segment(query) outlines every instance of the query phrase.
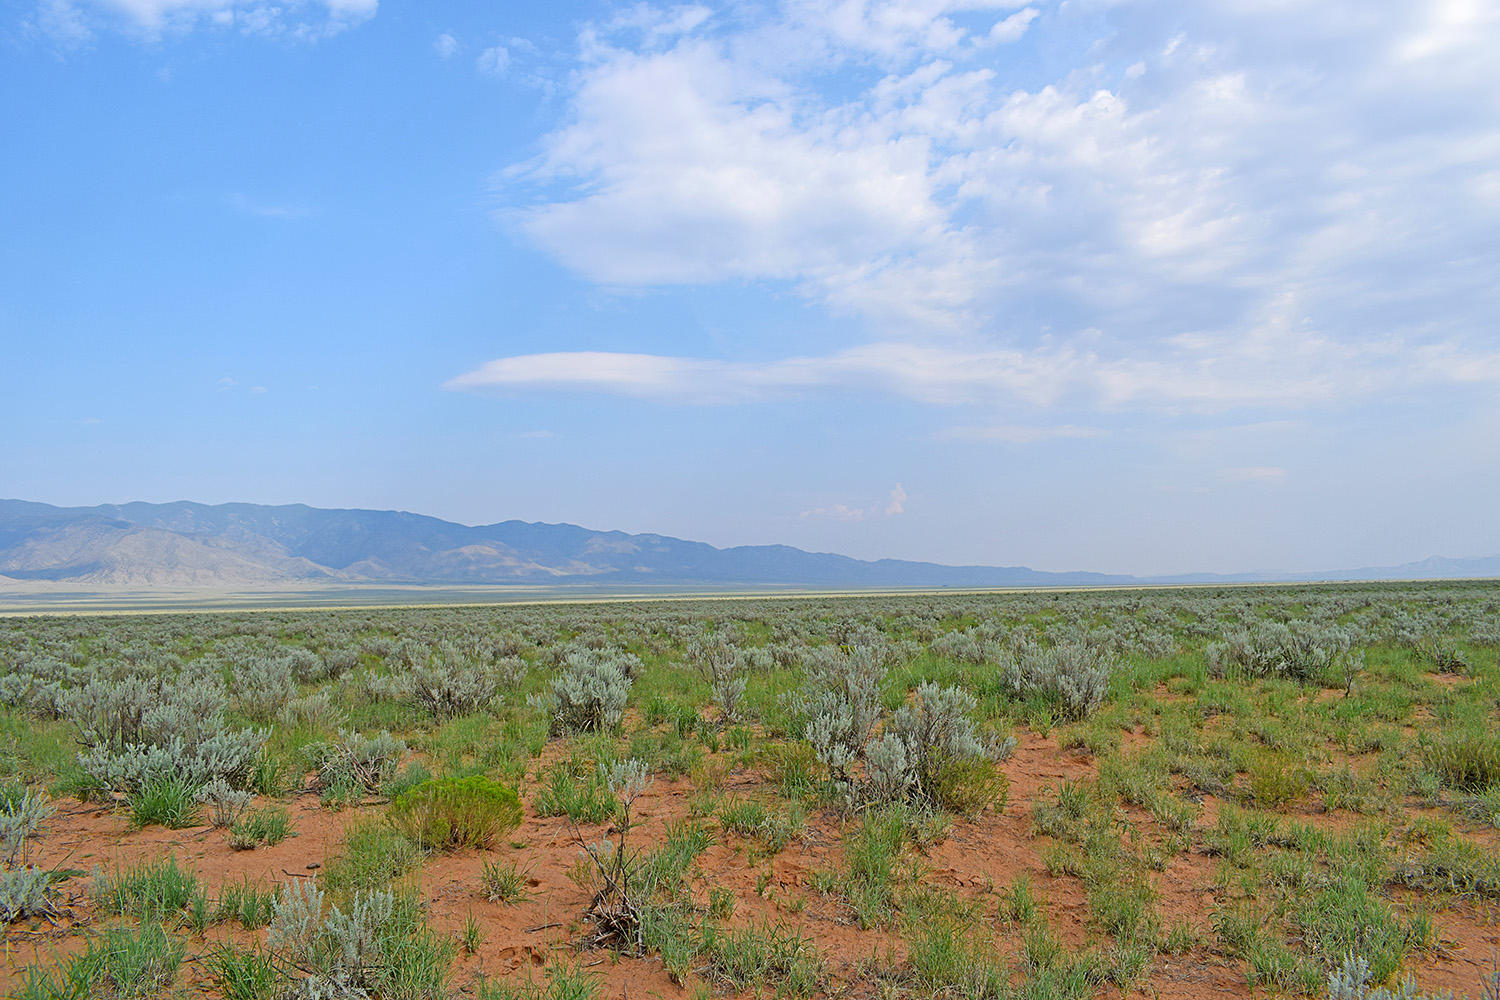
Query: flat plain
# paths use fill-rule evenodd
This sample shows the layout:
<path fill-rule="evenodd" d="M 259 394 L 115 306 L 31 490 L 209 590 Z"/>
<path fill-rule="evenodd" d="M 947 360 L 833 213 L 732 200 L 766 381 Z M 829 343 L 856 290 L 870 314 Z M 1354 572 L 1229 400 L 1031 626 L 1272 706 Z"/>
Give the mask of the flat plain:
<path fill-rule="evenodd" d="M 0 985 L 14 997 L 473 997 L 529 1000 L 736 995 L 873 998 L 1330 997 L 1500 996 L 1494 956 L 1500 944 L 1500 582 L 867 595 L 118 615 L 46 615 L 0 620 L 0 900 L 7 949 Z"/>

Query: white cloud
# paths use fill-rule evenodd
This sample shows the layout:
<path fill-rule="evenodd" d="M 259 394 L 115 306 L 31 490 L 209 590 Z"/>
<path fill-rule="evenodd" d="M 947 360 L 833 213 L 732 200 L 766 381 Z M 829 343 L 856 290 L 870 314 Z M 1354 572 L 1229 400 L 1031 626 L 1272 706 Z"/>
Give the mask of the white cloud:
<path fill-rule="evenodd" d="M 769 20 L 698 17 L 697 8 L 643 6 L 585 31 L 566 123 L 545 137 L 539 156 L 504 173 L 505 218 L 578 274 L 604 285 L 635 287 L 760 282 L 789 286 L 831 312 L 863 318 L 875 343 L 820 357 L 750 364 L 627 355 L 543 355 L 501 360 L 488 370 L 493 384 L 557 384 L 659 398 L 733 401 L 819 385 L 876 387 L 926 400 L 950 386 L 960 398 L 1024 398 L 1044 405 L 1074 391 L 1102 406 L 1322 405 L 1408 386 L 1496 380 L 1493 317 L 1500 309 L 1499 196 L 1500 124 L 1489 54 L 1500 46 L 1500 23 L 1479 0 L 1410 6 L 1336 1 L 1289 18 L 1281 0 L 1192 5 L 1169 17 L 1154 5 L 1028 4 L 990 0 L 785 0 Z M 1046 83 L 1010 70 L 1005 51 L 986 45 L 1022 31 L 1059 48 L 1075 43 L 1073 67 Z M 902 350 L 935 369 L 905 375 L 882 360 Z"/>
<path fill-rule="evenodd" d="M 70 43 L 84 42 L 99 30 L 120 29 L 150 40 L 199 28 L 229 29 L 256 35 L 281 35 L 312 40 L 330 36 L 372 18 L 377 13 L 378 0 L 196 0 L 42 0 L 37 9 L 36 26 L 56 39 Z"/>
<path fill-rule="evenodd" d="M 800 519 L 828 519 L 840 521 L 855 522 L 863 520 L 865 513 L 865 508 L 853 507 L 843 504 L 834 504 L 829 506 L 812 508 L 804 510 L 798 515 Z"/>
<path fill-rule="evenodd" d="M 990 44 L 1008 44 L 1017 41 L 1024 36 L 1032 21 L 1038 17 L 1040 13 L 1035 7 L 1027 7 L 995 23 L 984 39 Z"/>
<path fill-rule="evenodd" d="M 843 503 L 837 503 L 809 508 L 800 512 L 798 516 L 799 520 L 830 520 L 846 522 L 861 522 L 868 518 L 901 516 L 904 512 L 908 495 L 902 484 L 897 483 L 883 502 L 865 505 L 854 505 Z"/>
<path fill-rule="evenodd" d="M 1071 401 L 1094 409 L 1185 409 L 1204 412 L 1259 406 L 1294 408 L 1331 405 L 1391 392 L 1465 383 L 1500 383 L 1500 351 L 1469 350 L 1450 342 L 1410 343 L 1394 339 L 1344 345 L 1315 335 L 1267 328 L 1243 337 L 1203 336 L 1178 338 L 1160 357 L 1149 359 L 1102 355 L 1086 340 L 1036 349 L 964 349 L 897 342 L 874 343 L 828 355 L 755 362 L 604 352 L 561 352 L 497 358 L 444 384 L 451 390 L 555 390 L 609 394 L 666 402 L 701 404 L 736 404 L 825 390 L 886 394 L 935 405 L 1020 403 L 1043 407 Z"/>
<path fill-rule="evenodd" d="M 460 47 L 458 40 L 451 34 L 446 32 L 437 36 L 433 43 L 434 52 L 442 59 L 447 60 L 456 54 Z"/>
<path fill-rule="evenodd" d="M 510 51 L 503 45 L 496 45 L 487 48 L 477 57 L 476 66 L 480 72 L 490 75 L 503 75 L 510 66 Z"/>

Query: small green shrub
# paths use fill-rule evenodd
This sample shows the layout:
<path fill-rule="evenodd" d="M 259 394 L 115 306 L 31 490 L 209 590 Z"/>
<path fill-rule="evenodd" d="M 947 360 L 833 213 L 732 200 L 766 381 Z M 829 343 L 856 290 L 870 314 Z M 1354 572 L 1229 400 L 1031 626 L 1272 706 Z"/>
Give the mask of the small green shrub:
<path fill-rule="evenodd" d="M 167 858 L 152 862 L 145 862 L 107 874 L 96 869 L 89 890 L 97 906 L 105 913 L 135 916 L 143 920 L 157 921 L 180 917 L 199 891 L 199 883 L 196 874 L 178 867 L 175 859 Z"/>
<path fill-rule="evenodd" d="M 392 821 L 410 839 L 424 849 L 490 848 L 505 834 L 519 826 L 522 818 L 522 809 L 517 792 L 483 776 L 475 775 L 467 777 L 435 779 L 412 788 L 396 799 L 391 808 Z"/>
<path fill-rule="evenodd" d="M 533 806 L 540 816 L 564 815 L 578 823 L 596 823 L 604 821 L 615 813 L 617 802 L 597 768 L 586 770 L 581 777 L 578 769 L 572 762 L 561 761 L 553 765 L 548 774 L 548 782 L 534 794 Z"/>
<path fill-rule="evenodd" d="M 710 926 L 704 933 L 704 949 L 708 959 L 707 971 L 710 976 L 736 992 L 773 988 L 779 996 L 806 998 L 815 991 L 822 974 L 822 963 L 813 941 L 796 930 L 780 925 L 752 925 L 726 932 Z"/>
<path fill-rule="evenodd" d="M 530 872 L 520 868 L 514 860 L 503 862 L 486 860 L 482 868 L 481 881 L 486 896 L 490 901 L 507 905 L 514 905 L 527 899 L 531 894 L 528 885 Z"/>
<path fill-rule="evenodd" d="M 289 811 L 281 807 L 269 807 L 247 815 L 232 827 L 229 840 L 230 846 L 236 850 L 250 850 L 262 845 L 275 846 L 293 835 Z"/>
<path fill-rule="evenodd" d="M 273 1000 L 280 992 L 281 978 L 271 957 L 258 951 L 246 951 L 227 946 L 218 946 L 204 958 L 204 968 L 225 1000 Z"/>
<path fill-rule="evenodd" d="M 256 930 L 269 924 L 274 911 L 275 893 L 269 888 L 261 889 L 251 884 L 248 879 L 240 883 L 227 883 L 222 888 L 214 917 L 215 921 L 232 919 L 237 920 L 246 930 Z"/>
<path fill-rule="evenodd" d="M 1472 792 L 1482 791 L 1500 783 L 1500 735 L 1486 729 L 1475 728 L 1440 734 L 1432 738 L 1423 737 L 1422 746 L 1424 766 L 1449 788 Z"/>
<path fill-rule="evenodd" d="M 147 779 L 128 799 L 132 821 L 138 828 L 154 824 L 173 829 L 179 829 L 197 825 L 199 818 L 199 807 L 196 797 L 196 789 L 178 776 L 161 776 Z"/>

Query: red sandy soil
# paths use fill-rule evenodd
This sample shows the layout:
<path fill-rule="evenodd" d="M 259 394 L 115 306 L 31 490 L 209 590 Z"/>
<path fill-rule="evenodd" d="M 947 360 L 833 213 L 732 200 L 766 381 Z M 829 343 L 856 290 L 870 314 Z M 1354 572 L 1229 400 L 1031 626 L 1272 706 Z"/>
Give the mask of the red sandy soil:
<path fill-rule="evenodd" d="M 480 975 L 493 978 L 537 976 L 554 955 L 580 961 L 600 976 L 604 998 L 685 998 L 695 986 L 674 984 L 657 958 L 616 959 L 607 952 L 573 952 L 588 894 L 566 876 L 580 854 L 567 820 L 530 815 L 496 852 L 469 852 L 431 857 L 415 877 L 433 928 L 459 937 L 471 913 L 485 934 L 476 953 L 455 956 L 453 984 L 462 991 Z M 1048 875 L 1041 856 L 1047 840 L 1031 835 L 1030 804 L 1051 785 L 1096 774 L 1094 760 L 1082 751 L 1063 751 L 1054 738 L 1026 737 L 1003 767 L 1012 785 L 1005 808 L 974 822 L 956 821 L 945 839 L 923 850 L 923 882 L 976 900 L 1001 954 L 1017 952 L 1020 932 L 1001 921 L 997 895 L 1020 875 L 1028 875 L 1058 936 L 1071 947 L 1098 940 L 1078 880 Z M 121 810 L 64 799 L 32 849 L 32 863 L 87 871 L 171 856 L 206 882 L 212 897 L 227 882 L 278 883 L 311 876 L 338 847 L 350 822 L 384 810 L 378 803 L 341 811 L 322 808 L 315 794 L 301 793 L 288 803 L 295 836 L 276 846 L 235 852 L 223 831 L 205 827 L 171 831 L 158 827 L 135 830 Z M 836 816 L 813 816 L 803 837 L 772 858 L 763 858 L 756 845 L 728 833 L 700 856 L 692 891 L 704 903 L 710 886 L 735 893 L 734 924 L 769 921 L 792 924 L 814 939 L 831 975 L 830 994 L 859 997 L 880 993 L 872 973 L 898 970 L 905 950 L 894 929 L 860 930 L 847 906 L 810 888 L 810 873 L 841 866 L 844 829 Z M 1432 914 L 1439 946 L 1411 963 L 1421 987 L 1474 993 L 1500 944 L 1500 915 L 1494 907 L 1458 901 Z M 87 876 L 62 883 L 59 920 L 14 924 L 5 931 L 6 963 L 0 970 L 0 989 L 13 990 L 28 962 L 50 964 L 83 946 L 84 930 L 99 925 L 100 917 L 87 897 Z M 1202 944 L 1186 954 L 1157 957 L 1146 983 L 1130 996 L 1178 1000 L 1250 997 L 1243 963 Z M 1164 927 L 1186 920 L 1201 942 L 1212 942 L 1214 859 L 1190 852 L 1176 855 L 1154 877 Z M 686 816 L 694 788 L 686 781 L 657 780 L 637 801 L 633 843 L 648 845 L 661 841 L 666 822 Z M 513 858 L 531 872 L 532 897 L 516 906 L 495 905 L 485 898 L 478 878 L 485 859 Z M 263 933 L 212 927 L 207 939 L 251 943 Z M 729 792 L 753 793 L 763 782 L 753 772 L 729 775 Z M 190 992 L 205 996 L 213 990 L 194 963 L 183 971 Z M 1348 825 L 1349 817 L 1310 812 L 1299 819 L 1333 827 Z M 1219 805 L 1209 797 L 1198 823 L 1212 825 Z M 581 832 L 592 841 L 604 831 L 596 827 Z M 1420 901 L 1397 895 L 1398 906 Z M 1099 996 L 1122 995 L 1109 986 Z"/>

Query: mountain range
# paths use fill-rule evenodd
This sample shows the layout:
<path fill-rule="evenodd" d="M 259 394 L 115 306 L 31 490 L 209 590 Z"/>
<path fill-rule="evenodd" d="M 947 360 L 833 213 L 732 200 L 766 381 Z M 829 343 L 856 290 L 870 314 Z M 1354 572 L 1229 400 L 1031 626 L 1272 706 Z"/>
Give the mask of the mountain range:
<path fill-rule="evenodd" d="M 662 535 L 590 530 L 576 525 L 507 521 L 473 527 L 407 512 L 246 504 L 153 503 L 68 507 L 18 500 L 0 500 L 0 583 L 43 581 L 98 587 L 229 589 L 284 584 L 462 584 L 715 585 L 780 585 L 818 587 L 964 587 L 1122 585 L 1156 583 L 1500 577 L 1500 556 L 1480 559 L 1431 559 L 1416 563 L 1313 574 L 1204 574 L 1146 578 L 1087 572 L 1045 572 L 1022 567 L 958 566 L 889 559 L 870 561 L 776 545 L 717 547 Z"/>

